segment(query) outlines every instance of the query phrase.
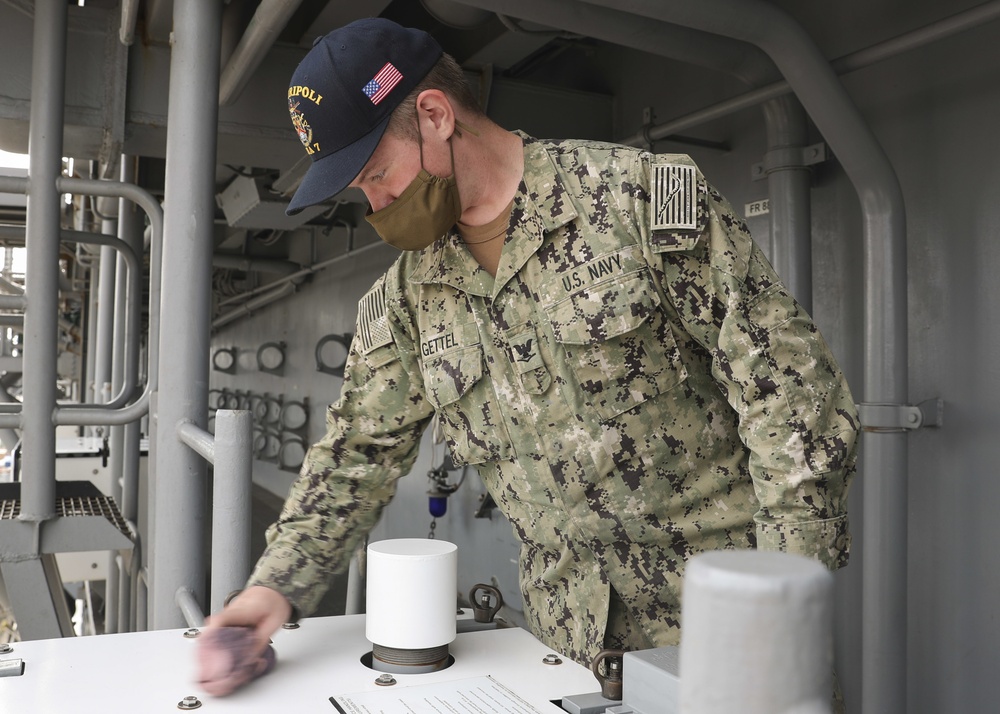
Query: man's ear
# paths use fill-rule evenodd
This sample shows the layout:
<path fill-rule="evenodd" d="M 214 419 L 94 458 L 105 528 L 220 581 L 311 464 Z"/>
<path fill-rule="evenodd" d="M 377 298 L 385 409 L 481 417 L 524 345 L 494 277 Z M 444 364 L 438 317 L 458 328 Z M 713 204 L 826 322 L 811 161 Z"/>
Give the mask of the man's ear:
<path fill-rule="evenodd" d="M 455 126 L 455 115 L 454 110 L 446 94 L 438 89 L 426 89 L 417 96 L 416 103 L 417 116 L 420 123 L 420 131 L 425 138 L 432 132 L 442 140 L 446 140 L 452 136 Z"/>

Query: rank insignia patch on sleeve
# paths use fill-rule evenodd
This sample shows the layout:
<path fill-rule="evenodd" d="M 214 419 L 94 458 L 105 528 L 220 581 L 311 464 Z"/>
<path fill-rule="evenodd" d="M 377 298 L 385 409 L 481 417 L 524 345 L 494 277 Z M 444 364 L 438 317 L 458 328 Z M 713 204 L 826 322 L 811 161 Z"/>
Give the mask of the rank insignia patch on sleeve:
<path fill-rule="evenodd" d="M 366 355 L 376 348 L 392 343 L 393 338 L 388 326 L 384 294 L 383 280 L 381 278 L 375 285 L 359 302 L 357 324 L 357 338 L 359 342 L 359 352 Z"/>
<path fill-rule="evenodd" d="M 693 166 L 670 164 L 653 164 L 652 169 L 652 202 L 651 231 L 666 230 L 673 231 L 682 230 L 695 230 L 698 226 L 697 196 L 698 188 L 696 170 Z"/>

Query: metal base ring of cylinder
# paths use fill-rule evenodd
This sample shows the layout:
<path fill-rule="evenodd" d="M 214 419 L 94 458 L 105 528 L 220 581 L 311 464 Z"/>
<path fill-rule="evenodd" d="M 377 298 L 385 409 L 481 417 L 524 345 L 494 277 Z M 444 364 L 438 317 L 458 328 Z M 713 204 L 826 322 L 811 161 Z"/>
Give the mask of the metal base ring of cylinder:
<path fill-rule="evenodd" d="M 450 665 L 453 660 L 449 655 L 449 644 L 423 649 L 400 649 L 373 644 L 371 667 L 375 670 L 403 674 L 416 674 L 434 672 L 444 669 Z"/>

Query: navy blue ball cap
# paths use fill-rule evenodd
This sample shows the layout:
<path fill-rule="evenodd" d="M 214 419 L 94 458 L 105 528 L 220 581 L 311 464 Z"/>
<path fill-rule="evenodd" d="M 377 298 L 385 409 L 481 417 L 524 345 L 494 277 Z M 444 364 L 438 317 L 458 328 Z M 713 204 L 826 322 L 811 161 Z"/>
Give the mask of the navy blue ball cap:
<path fill-rule="evenodd" d="M 392 112 L 428 74 L 442 54 L 442 49 L 427 32 L 402 26 L 383 18 L 368 18 L 353 22 L 320 38 L 299 65 L 292 77 L 288 92 L 288 104 L 293 126 L 313 162 L 286 210 L 287 215 L 293 215 L 342 191 L 361 171 L 374 152 L 386 129 Z"/>

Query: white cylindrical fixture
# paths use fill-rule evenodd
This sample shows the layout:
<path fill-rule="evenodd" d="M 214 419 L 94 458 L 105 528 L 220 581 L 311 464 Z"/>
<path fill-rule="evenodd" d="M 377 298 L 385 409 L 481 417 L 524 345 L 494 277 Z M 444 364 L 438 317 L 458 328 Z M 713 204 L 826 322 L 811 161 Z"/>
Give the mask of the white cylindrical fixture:
<path fill-rule="evenodd" d="M 682 638 L 680 652 L 680 713 L 685 714 L 721 714 L 737 711 L 746 714 L 829 714 L 833 687 L 832 608 L 833 577 L 823 565 L 806 557 L 778 552 L 748 551 L 719 551 L 700 554 L 689 562 L 685 576 L 682 605 Z"/>
<path fill-rule="evenodd" d="M 388 540 L 371 543 L 368 548 L 366 637 L 373 645 L 403 650 L 419 650 L 445 646 L 456 638 L 457 588 L 457 545 L 446 541 L 413 538 Z"/>

